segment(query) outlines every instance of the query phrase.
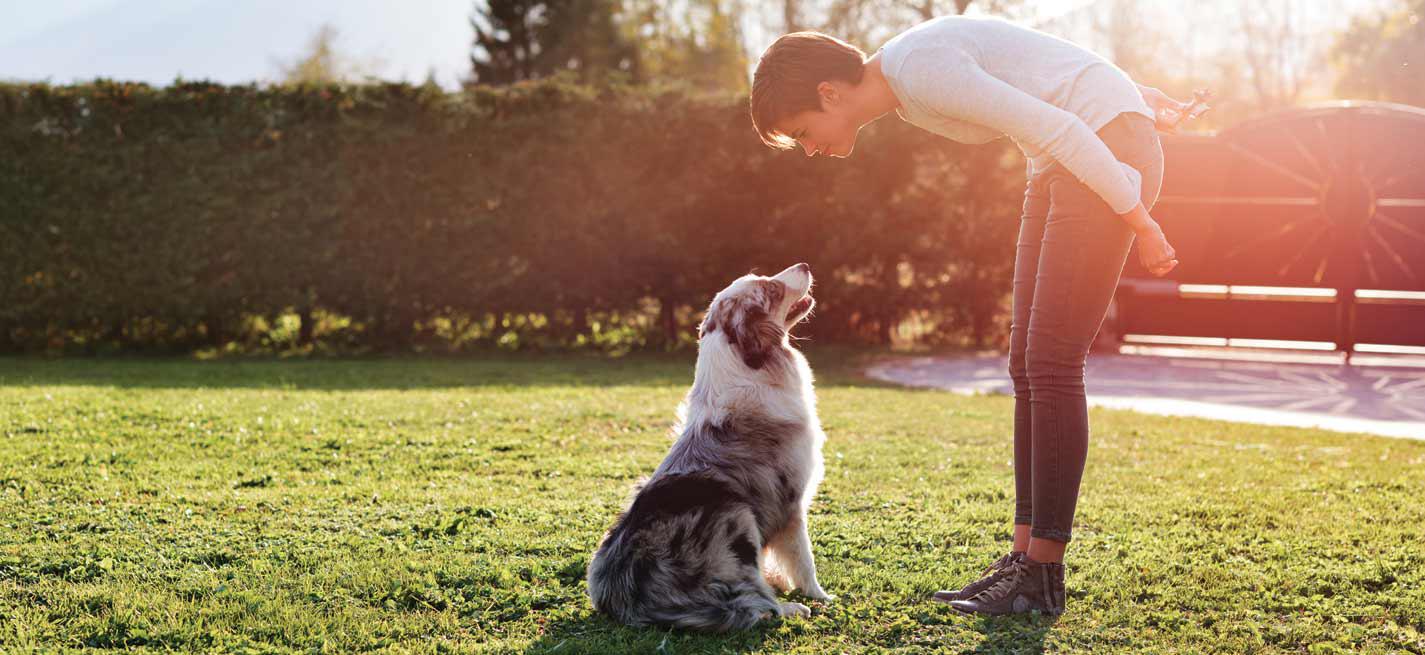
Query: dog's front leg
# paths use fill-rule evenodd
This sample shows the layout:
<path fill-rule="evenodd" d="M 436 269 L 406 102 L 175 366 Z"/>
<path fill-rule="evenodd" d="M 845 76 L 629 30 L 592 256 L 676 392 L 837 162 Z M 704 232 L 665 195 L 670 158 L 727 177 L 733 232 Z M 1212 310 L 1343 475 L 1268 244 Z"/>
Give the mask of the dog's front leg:
<path fill-rule="evenodd" d="M 804 516 L 798 514 L 773 541 L 771 547 L 782 570 L 791 584 L 809 598 L 826 601 L 835 599 L 821 588 L 817 579 L 811 545 Z"/>
<path fill-rule="evenodd" d="M 791 581 L 787 572 L 786 566 L 780 558 L 776 548 L 777 544 L 773 542 L 768 544 L 764 552 L 762 570 L 763 576 L 768 585 L 780 593 L 787 593 L 796 587 Z"/>

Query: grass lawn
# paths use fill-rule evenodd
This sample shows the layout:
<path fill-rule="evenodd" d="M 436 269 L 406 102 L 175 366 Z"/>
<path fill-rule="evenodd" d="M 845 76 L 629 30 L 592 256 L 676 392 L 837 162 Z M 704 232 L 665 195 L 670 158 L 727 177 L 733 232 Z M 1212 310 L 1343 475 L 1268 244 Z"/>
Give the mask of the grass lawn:
<path fill-rule="evenodd" d="M 569 356 L 327 361 L 41 360 L 0 358 L 0 652 L 105 649 L 255 652 L 880 652 L 1420 653 L 1425 642 L 1425 442 L 1093 410 L 1090 458 L 1069 561 L 1069 612 L 1059 620 L 966 618 L 925 600 L 933 590 L 965 583 L 1006 548 L 1012 507 L 1011 400 L 891 388 L 857 379 L 844 351 L 814 352 L 828 471 L 809 521 L 822 583 L 838 600 L 813 606 L 815 616 L 724 637 L 625 628 L 592 614 L 582 578 L 589 556 L 637 478 L 650 472 L 665 453 L 673 410 L 691 380 L 692 354 L 611 360 Z"/>

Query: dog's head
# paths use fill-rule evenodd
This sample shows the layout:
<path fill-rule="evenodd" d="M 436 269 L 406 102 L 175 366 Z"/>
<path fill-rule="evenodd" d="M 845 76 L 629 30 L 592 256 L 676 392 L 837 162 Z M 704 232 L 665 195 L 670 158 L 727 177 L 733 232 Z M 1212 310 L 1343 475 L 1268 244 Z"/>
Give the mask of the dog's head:
<path fill-rule="evenodd" d="M 789 330 L 808 316 L 816 303 L 810 294 L 812 279 L 808 265 L 800 262 L 771 277 L 750 274 L 739 278 L 715 296 L 700 327 L 700 343 L 709 338 L 725 338 L 737 351 L 744 364 L 753 369 L 760 369 L 783 343 Z"/>

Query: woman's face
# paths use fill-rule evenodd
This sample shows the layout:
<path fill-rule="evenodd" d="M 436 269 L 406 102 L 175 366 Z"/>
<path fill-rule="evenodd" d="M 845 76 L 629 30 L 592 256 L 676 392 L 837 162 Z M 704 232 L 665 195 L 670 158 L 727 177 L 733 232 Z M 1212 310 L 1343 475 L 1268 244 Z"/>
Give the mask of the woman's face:
<path fill-rule="evenodd" d="M 858 133 L 860 128 L 847 103 L 841 101 L 844 96 L 831 83 L 823 82 L 821 89 L 821 109 L 804 111 L 791 116 L 780 124 L 777 131 L 796 140 L 804 150 L 807 156 L 824 155 L 843 158 L 849 156 L 854 149 Z"/>

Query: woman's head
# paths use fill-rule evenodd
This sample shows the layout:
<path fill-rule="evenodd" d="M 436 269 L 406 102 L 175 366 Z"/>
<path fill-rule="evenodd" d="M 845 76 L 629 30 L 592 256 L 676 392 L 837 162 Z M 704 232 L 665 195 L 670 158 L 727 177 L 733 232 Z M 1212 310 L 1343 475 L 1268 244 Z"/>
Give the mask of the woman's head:
<path fill-rule="evenodd" d="M 800 143 L 809 156 L 817 152 L 842 156 L 850 153 L 859 126 L 849 108 L 839 101 L 844 89 L 858 85 L 862 79 L 866 54 L 856 47 L 833 37 L 815 32 L 796 32 L 779 37 L 763 54 L 754 73 L 751 95 L 751 116 L 754 127 L 765 144 L 778 149 L 789 149 Z"/>

